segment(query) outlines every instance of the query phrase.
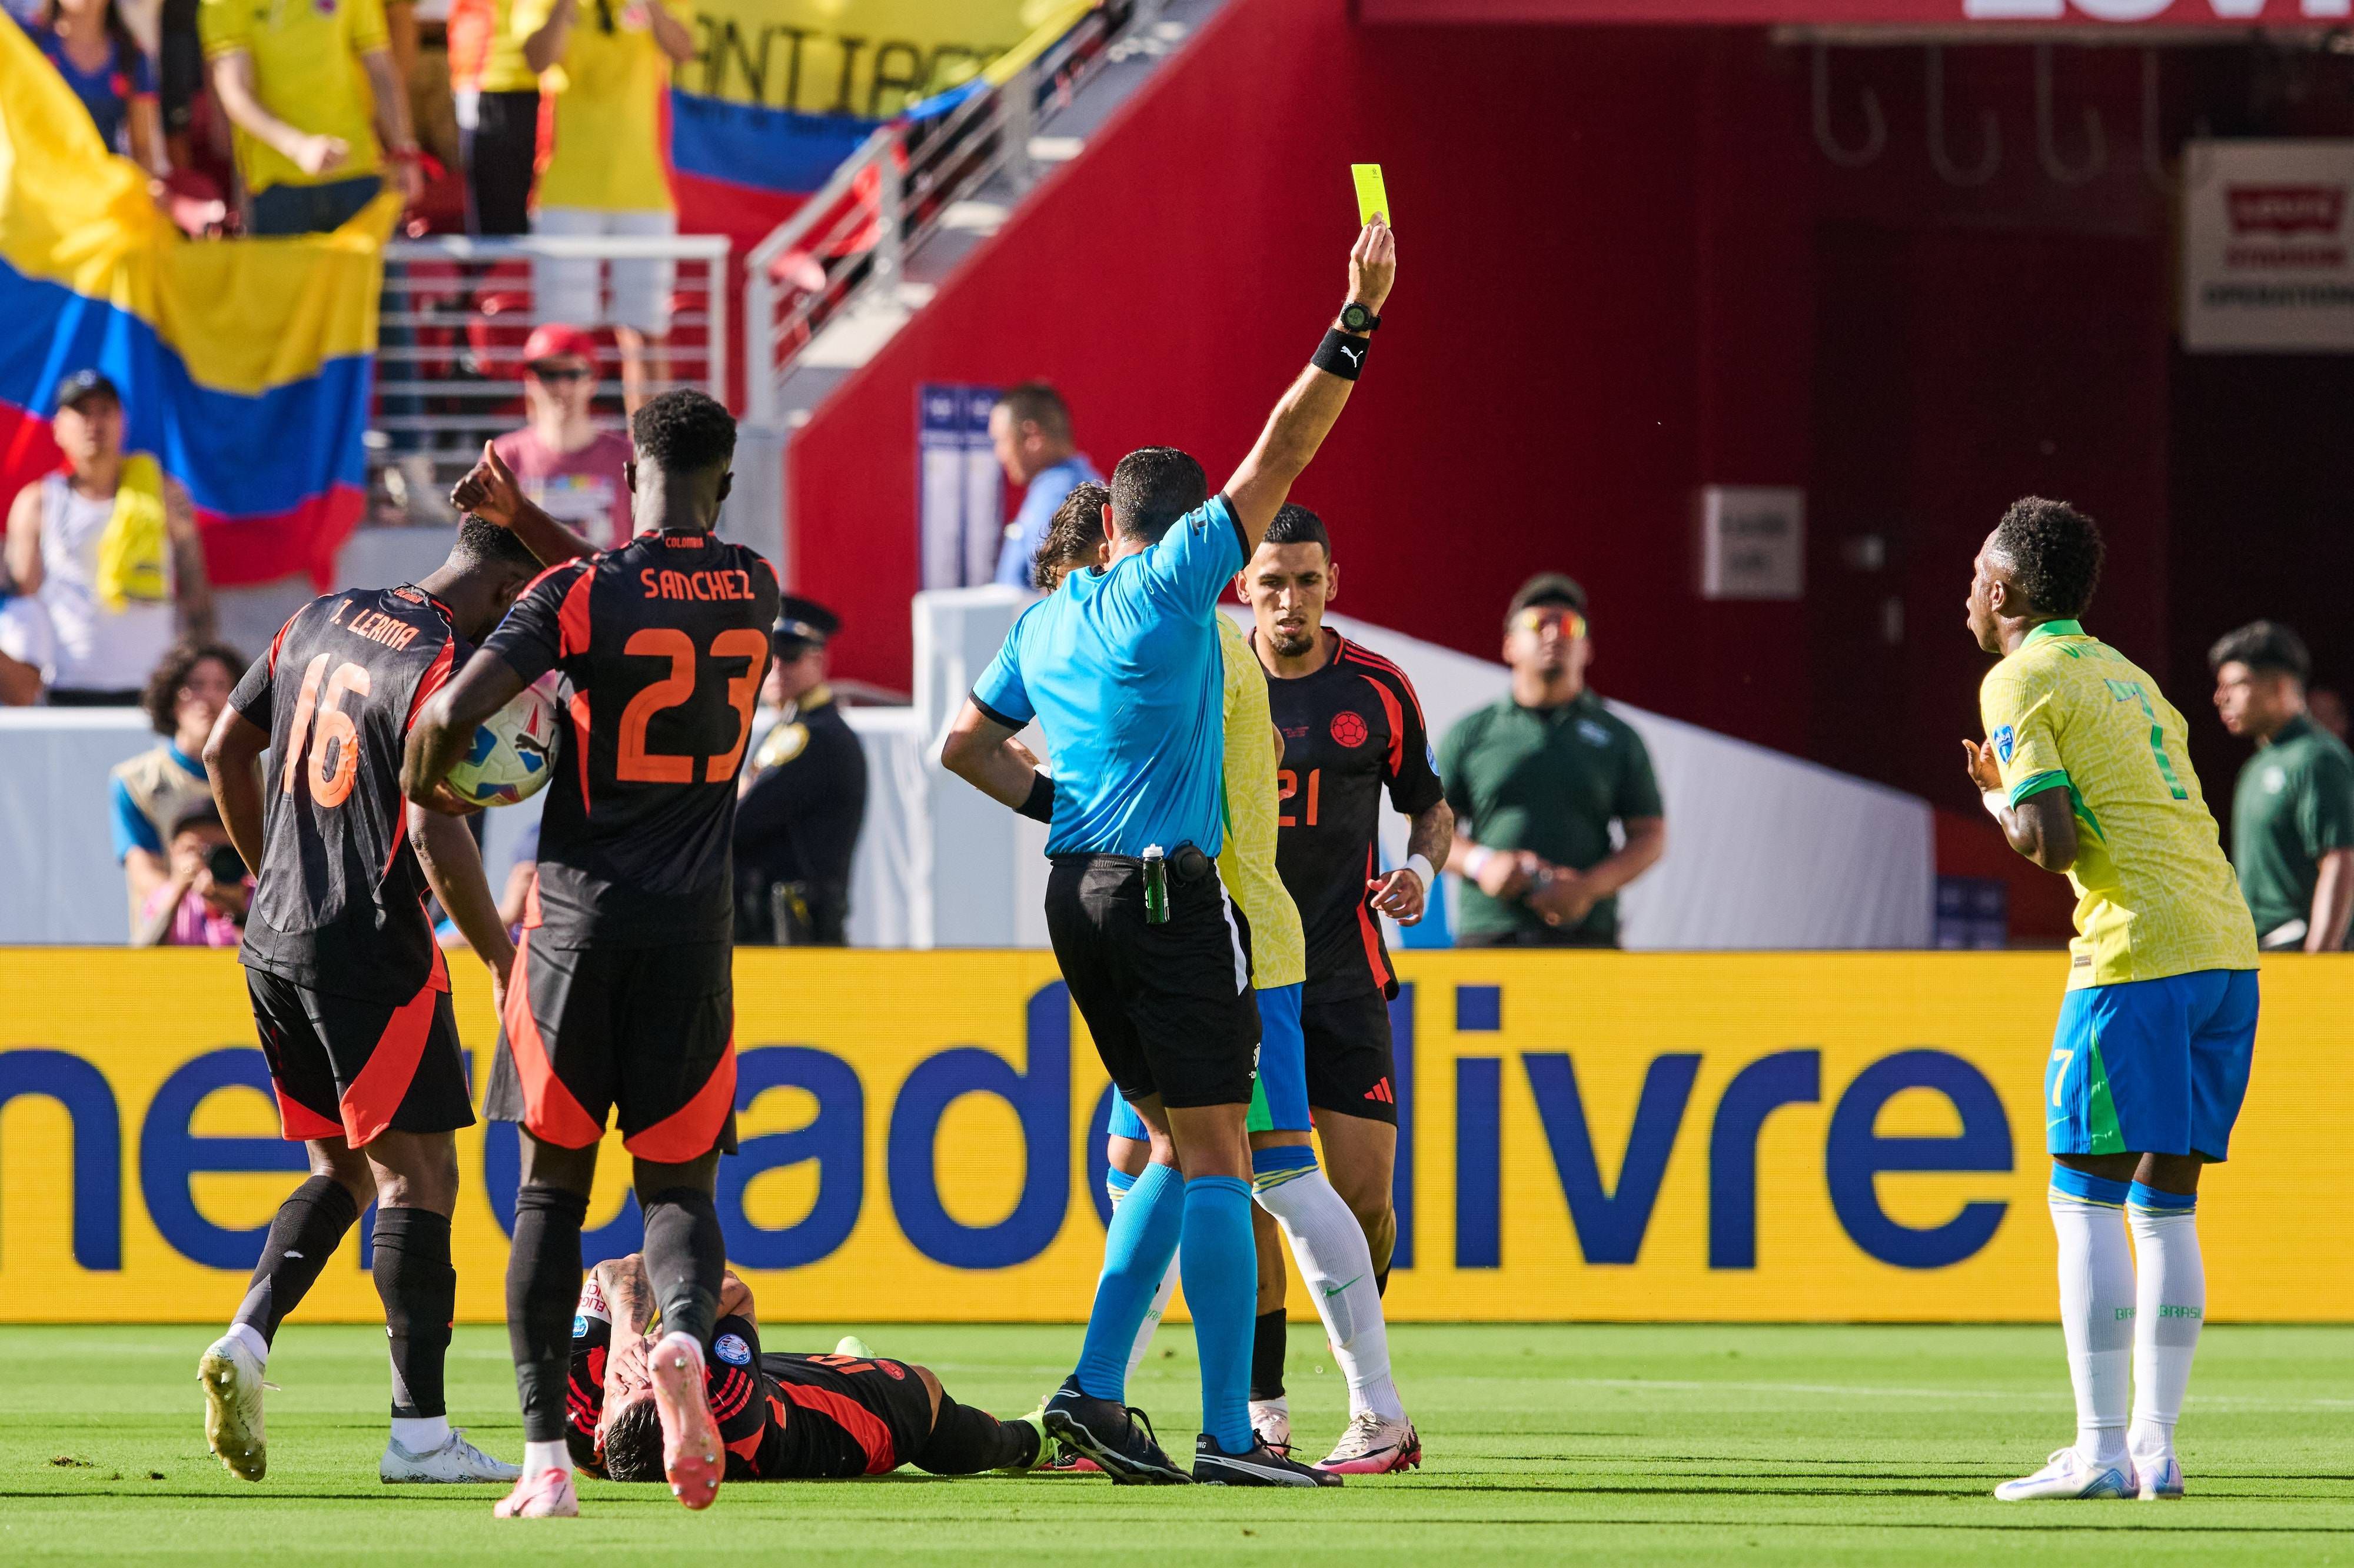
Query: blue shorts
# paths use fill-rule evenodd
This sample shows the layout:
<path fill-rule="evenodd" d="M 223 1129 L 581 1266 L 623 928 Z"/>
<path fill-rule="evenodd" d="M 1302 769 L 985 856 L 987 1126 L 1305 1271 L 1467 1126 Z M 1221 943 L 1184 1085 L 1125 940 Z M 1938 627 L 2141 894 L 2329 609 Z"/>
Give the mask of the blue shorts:
<path fill-rule="evenodd" d="M 1256 1082 L 1246 1124 L 1249 1131 L 1309 1131 L 1311 1126 L 1307 1090 L 1304 1034 L 1301 1023 L 1302 985 L 1292 985 L 1257 991 L 1262 1036 L 1257 1057 Z M 1108 1136 L 1144 1142 L 1149 1137 L 1142 1120 L 1126 1100 L 1115 1097 L 1106 1130 Z"/>
<path fill-rule="evenodd" d="M 2248 1082 L 2259 1009 L 2257 972 L 2219 969 L 2143 981 L 2083 988 L 2067 992 L 2059 1017 L 2045 1080 L 2048 1151 L 2054 1154 L 2160 1153 L 2223 1160 Z"/>

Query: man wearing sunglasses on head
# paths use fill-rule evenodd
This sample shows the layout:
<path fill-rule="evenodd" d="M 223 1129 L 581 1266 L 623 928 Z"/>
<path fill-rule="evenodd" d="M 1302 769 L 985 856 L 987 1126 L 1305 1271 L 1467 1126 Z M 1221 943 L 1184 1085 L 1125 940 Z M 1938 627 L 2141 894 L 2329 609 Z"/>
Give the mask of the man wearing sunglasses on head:
<path fill-rule="evenodd" d="M 1634 729 L 1606 709 L 1585 681 L 1591 652 L 1583 588 L 1566 576 L 1542 573 L 1522 585 L 1508 612 L 1502 657 L 1512 672 L 1509 695 L 1458 720 L 1439 747 L 1438 765 L 1457 827 L 1446 867 L 1466 879 L 1458 916 L 1458 946 L 1616 948 L 1618 941 L 1617 894 L 1656 863 L 1665 849 L 1665 824 L 1659 790 L 1647 750 Z M 1613 847 L 1612 822 L 1620 826 L 1623 842 Z"/>
<path fill-rule="evenodd" d="M 535 327 L 524 347 L 525 393 L 530 424 L 494 440 L 493 449 L 514 472 L 525 497 L 546 513 L 580 532 L 599 548 L 619 547 L 631 535 L 630 493 L 622 471 L 631 455 L 630 439 L 619 429 L 596 424 L 590 413 L 599 381 L 599 351 L 595 336 L 578 327 L 551 323 Z"/>

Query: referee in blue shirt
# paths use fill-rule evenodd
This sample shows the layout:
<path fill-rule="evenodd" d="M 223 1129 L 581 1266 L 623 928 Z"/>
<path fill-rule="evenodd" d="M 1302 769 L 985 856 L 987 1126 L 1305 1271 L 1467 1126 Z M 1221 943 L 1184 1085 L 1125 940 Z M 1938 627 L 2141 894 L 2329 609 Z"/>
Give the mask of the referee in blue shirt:
<path fill-rule="evenodd" d="M 1350 253 L 1348 304 L 1221 493 L 1210 496 L 1200 463 L 1173 448 L 1141 448 L 1116 466 L 1105 518 L 1109 566 L 1069 574 L 1060 589 L 1023 612 L 948 734 L 943 764 L 996 800 L 1051 822 L 1045 915 L 1060 968 L 1112 1079 L 1152 1132 L 1152 1162 L 1116 1210 L 1078 1367 L 1044 1408 L 1048 1427 L 1121 1482 L 1317 1486 L 1340 1481 L 1261 1446 L 1246 1414 L 1257 1286 L 1246 1121 L 1259 1031 L 1244 931 L 1215 875 L 1223 838 L 1223 664 L 1214 621 L 1217 595 L 1246 562 L 1347 402 L 1394 275 L 1394 238 L 1379 219 L 1363 228 Z M 1127 1356 L 1172 1255 L 1180 1261 L 1202 1366 L 1203 1429 L 1189 1478 L 1124 1404 Z M 1040 775 L 1013 736 L 1034 718 L 1046 734 L 1053 779 Z"/>

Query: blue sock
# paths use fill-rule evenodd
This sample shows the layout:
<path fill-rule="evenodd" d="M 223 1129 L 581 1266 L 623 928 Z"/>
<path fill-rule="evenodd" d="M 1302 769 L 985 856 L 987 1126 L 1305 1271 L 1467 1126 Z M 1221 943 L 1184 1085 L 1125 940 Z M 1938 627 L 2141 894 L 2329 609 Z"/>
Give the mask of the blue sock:
<path fill-rule="evenodd" d="M 1185 1298 L 1193 1313 L 1203 1388 L 1203 1426 L 1226 1453 L 1243 1453 L 1255 1446 L 1247 1403 L 1256 1320 L 1257 1257 L 1251 1225 L 1249 1183 L 1235 1177 L 1200 1177 L 1186 1182 L 1181 1259 Z"/>
<path fill-rule="evenodd" d="M 1108 1196 L 1116 1212 L 1118 1206 L 1135 1184 L 1137 1178 L 1114 1166 L 1107 1166 L 1106 1183 Z"/>
<path fill-rule="evenodd" d="M 1178 1245 L 1186 1213 L 1185 1182 L 1175 1168 L 1153 1163 L 1137 1179 L 1116 1208 L 1107 1236 L 1105 1259 L 1076 1372 L 1081 1392 L 1092 1397 L 1124 1403 L 1126 1370 L 1130 1351 Z M 1255 1277 L 1245 1309 L 1255 1304 Z M 1246 1213 L 1243 1236 L 1247 1248 L 1250 1240 Z"/>

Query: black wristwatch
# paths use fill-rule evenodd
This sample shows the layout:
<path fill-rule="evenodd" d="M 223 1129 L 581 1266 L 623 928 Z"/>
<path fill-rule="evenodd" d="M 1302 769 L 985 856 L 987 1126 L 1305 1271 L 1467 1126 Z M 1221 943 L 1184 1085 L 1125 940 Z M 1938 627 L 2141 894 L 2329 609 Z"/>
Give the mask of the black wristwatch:
<path fill-rule="evenodd" d="M 1352 301 L 1344 306 L 1340 318 L 1342 330 L 1353 334 L 1372 334 L 1381 323 L 1381 318 L 1361 303 Z"/>

